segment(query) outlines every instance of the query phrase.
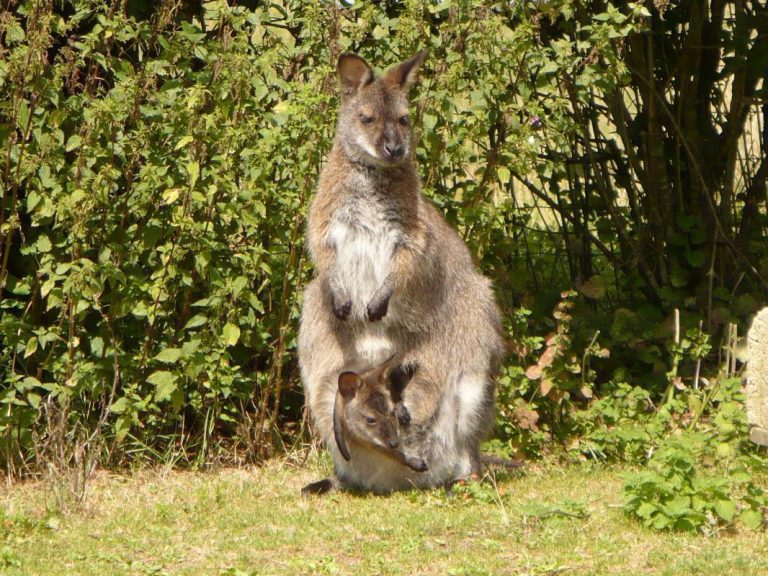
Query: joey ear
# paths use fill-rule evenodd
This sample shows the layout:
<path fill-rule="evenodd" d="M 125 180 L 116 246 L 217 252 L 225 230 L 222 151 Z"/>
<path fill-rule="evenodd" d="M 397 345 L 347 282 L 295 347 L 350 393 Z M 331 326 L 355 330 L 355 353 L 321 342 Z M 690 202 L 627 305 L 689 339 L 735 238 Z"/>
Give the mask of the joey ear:
<path fill-rule="evenodd" d="M 385 73 L 384 79 L 389 82 L 397 85 L 407 92 L 413 84 L 417 81 L 420 67 L 426 56 L 426 51 L 420 51 L 407 60 Z"/>
<path fill-rule="evenodd" d="M 390 389 L 392 397 L 395 402 L 398 402 L 402 400 L 402 394 L 405 388 L 411 380 L 418 368 L 418 364 L 415 362 L 410 362 L 405 364 L 399 364 L 390 370 L 388 376 Z"/>
<path fill-rule="evenodd" d="M 353 399 L 357 391 L 362 386 L 362 380 L 358 374 L 347 370 L 339 375 L 338 384 L 338 390 L 345 400 Z"/>
<path fill-rule="evenodd" d="M 374 80 L 374 75 L 371 69 L 364 59 L 354 54 L 346 53 L 340 56 L 338 62 L 337 69 L 342 89 L 342 95 L 347 96 L 354 95 L 360 88 L 368 84 Z"/>
<path fill-rule="evenodd" d="M 339 405 L 339 394 L 337 394 L 335 399 L 333 413 L 334 438 L 338 448 L 344 459 L 348 461 L 350 460 L 350 454 L 344 439 L 343 428 L 341 417 L 341 408 Z"/>

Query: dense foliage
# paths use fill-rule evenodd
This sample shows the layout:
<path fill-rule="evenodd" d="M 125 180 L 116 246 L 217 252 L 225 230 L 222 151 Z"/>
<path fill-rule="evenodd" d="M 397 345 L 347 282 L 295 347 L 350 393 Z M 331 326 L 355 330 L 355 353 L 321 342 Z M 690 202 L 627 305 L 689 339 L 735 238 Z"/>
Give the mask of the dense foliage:
<path fill-rule="evenodd" d="M 414 123 L 419 130 L 418 160 L 426 192 L 466 239 L 485 273 L 492 278 L 509 327 L 512 353 L 500 379 L 499 451 L 540 454 L 559 441 L 581 456 L 641 460 L 684 420 L 708 421 L 715 405 L 739 409 L 740 396 L 713 405 L 713 394 L 688 389 L 719 364 L 722 341 L 735 346 L 731 322 L 743 326 L 767 294 L 768 263 L 766 236 L 766 86 L 768 17 L 758 1 L 604 2 L 354 2 L 164 2 L 75 0 L 10 0 L 0 20 L 0 149 L 3 153 L 0 219 L 0 458 L 9 474 L 48 465 L 115 463 L 138 456 L 200 463 L 216 457 L 259 459 L 297 434 L 303 422 L 294 348 L 302 285 L 312 272 L 303 254 L 304 216 L 333 133 L 337 91 L 334 64 L 343 51 L 356 51 L 381 69 L 425 47 L 429 53 L 422 84 L 415 92 Z M 673 339 L 673 309 L 679 309 L 682 338 Z"/>

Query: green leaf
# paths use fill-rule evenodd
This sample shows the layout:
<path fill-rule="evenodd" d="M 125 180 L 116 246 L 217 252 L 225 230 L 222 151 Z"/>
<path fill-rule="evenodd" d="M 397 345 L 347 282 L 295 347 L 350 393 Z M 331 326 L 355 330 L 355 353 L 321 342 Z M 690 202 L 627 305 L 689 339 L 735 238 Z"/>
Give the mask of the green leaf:
<path fill-rule="evenodd" d="M 385 37 L 389 36 L 389 30 L 381 26 L 377 25 L 373 30 L 372 35 L 375 40 L 380 40 Z"/>
<path fill-rule="evenodd" d="M 179 198 L 180 192 L 180 188 L 169 188 L 164 191 L 162 195 L 162 200 L 163 198 L 164 203 L 169 205 L 175 202 Z"/>
<path fill-rule="evenodd" d="M 20 100 L 17 106 L 17 114 L 16 119 L 19 130 L 23 133 L 26 131 L 30 115 L 30 109 L 28 104 L 26 100 Z"/>
<path fill-rule="evenodd" d="M 699 268 L 703 266 L 707 261 L 707 256 L 705 252 L 700 250 L 691 251 L 686 254 L 686 258 L 688 262 L 691 266 L 695 268 Z"/>
<path fill-rule="evenodd" d="M 42 195 L 33 190 L 28 193 L 27 199 L 27 209 L 29 213 L 33 212 L 38 205 L 42 199 Z"/>
<path fill-rule="evenodd" d="M 231 323 L 227 323 L 224 327 L 222 333 L 222 339 L 226 346 L 232 346 L 236 344 L 240 337 L 241 332 L 239 327 Z"/>
<path fill-rule="evenodd" d="M 36 336 L 31 336 L 27 342 L 24 354 L 24 358 L 27 358 L 35 353 L 38 347 L 38 340 Z"/>
<path fill-rule="evenodd" d="M 104 344 L 103 338 L 99 336 L 95 336 L 97 337 L 92 338 L 90 344 L 92 354 L 100 359 L 103 356 Z"/>
<path fill-rule="evenodd" d="M 740 516 L 741 520 L 745 526 L 751 530 L 757 530 L 761 529 L 764 521 L 763 514 L 759 511 L 752 509 L 743 510 Z"/>
<path fill-rule="evenodd" d="M 248 281 L 246 277 L 242 276 L 238 276 L 232 283 L 231 289 L 233 296 L 237 297 L 247 285 Z"/>
<path fill-rule="evenodd" d="M 45 253 L 50 252 L 52 248 L 52 244 L 49 238 L 45 235 L 40 235 L 35 243 L 36 251 L 39 253 Z"/>
<path fill-rule="evenodd" d="M 171 395 L 176 389 L 176 384 L 177 376 L 169 371 L 162 370 L 160 371 L 156 371 L 147 378 L 147 382 L 155 386 L 154 401 L 159 402 L 170 399 Z"/>
<path fill-rule="evenodd" d="M 683 515 L 691 511 L 691 501 L 689 497 L 685 496 L 681 496 L 674 499 L 667 503 L 667 508 L 671 514 L 678 516 Z"/>
<path fill-rule="evenodd" d="M 17 383 L 16 387 L 21 391 L 31 390 L 36 387 L 42 386 L 42 383 L 36 378 L 32 376 L 28 376 L 23 378 L 22 382 L 20 387 Z"/>
<path fill-rule="evenodd" d="M 68 139 L 65 147 L 65 151 L 69 152 L 74 150 L 80 147 L 82 143 L 82 139 L 79 135 L 75 134 Z"/>
<path fill-rule="evenodd" d="M 193 141 L 193 137 L 191 135 L 187 135 L 187 136 L 182 137 L 176 145 L 174 149 L 174 150 L 178 150 L 182 148 L 188 144 Z"/>
<path fill-rule="evenodd" d="M 734 518 L 736 513 L 736 507 L 735 503 L 730 500 L 717 500 L 714 504 L 715 511 L 721 518 L 727 522 L 731 522 Z"/>
<path fill-rule="evenodd" d="M 189 189 L 193 189 L 199 177 L 200 169 L 198 162 L 194 161 L 190 161 L 186 166 L 189 177 Z"/>
<path fill-rule="evenodd" d="M 116 420 L 115 426 L 115 432 L 117 442 L 122 442 L 127 435 L 130 429 L 130 419 L 126 417 L 121 417 Z M 120 399 L 124 401 L 124 398 Z"/>
<path fill-rule="evenodd" d="M 193 317 L 188 321 L 184 327 L 185 330 L 200 327 L 208 322 L 208 317 L 202 314 L 198 314 Z"/>
<path fill-rule="evenodd" d="M 716 451 L 719 456 L 723 458 L 728 458 L 732 456 L 733 452 L 731 446 L 727 443 L 721 443 L 716 446 Z"/>
<path fill-rule="evenodd" d="M 113 402 L 110 408 L 110 412 L 120 414 L 124 412 L 128 405 L 128 401 L 126 397 L 122 397 Z"/>
<path fill-rule="evenodd" d="M 674 528 L 681 531 L 691 532 L 695 531 L 700 522 L 696 522 L 699 518 L 686 516 L 679 518 L 675 521 Z"/>
<path fill-rule="evenodd" d="M 41 396 L 36 393 L 27 393 L 27 400 L 32 408 L 39 409 L 40 404 L 41 400 Z"/>
<path fill-rule="evenodd" d="M 19 42 L 23 41 L 26 37 L 24 29 L 11 17 L 10 19 L 10 23 L 6 23 L 6 37 L 5 39 L 9 44 L 13 42 Z"/>
<path fill-rule="evenodd" d="M 598 275 L 595 275 L 590 278 L 582 285 L 581 290 L 582 293 L 589 298 L 596 299 L 600 299 L 604 297 L 606 293 L 606 283 L 602 276 Z"/>
<path fill-rule="evenodd" d="M 159 361 L 164 363 L 171 364 L 176 363 L 182 355 L 182 350 L 178 348 L 169 347 L 159 352 L 154 358 Z"/>
<path fill-rule="evenodd" d="M 649 525 L 656 529 L 661 530 L 665 529 L 669 527 L 672 521 L 668 516 L 661 514 L 657 514 Z"/>
<path fill-rule="evenodd" d="M 656 510 L 656 506 L 647 502 L 644 502 L 638 507 L 635 513 L 638 517 L 643 518 L 650 518 Z"/>

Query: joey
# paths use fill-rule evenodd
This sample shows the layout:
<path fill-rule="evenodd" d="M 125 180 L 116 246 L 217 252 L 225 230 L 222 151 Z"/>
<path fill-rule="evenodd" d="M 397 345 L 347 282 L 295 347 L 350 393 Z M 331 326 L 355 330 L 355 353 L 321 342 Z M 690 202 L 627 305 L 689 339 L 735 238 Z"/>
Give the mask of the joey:
<path fill-rule="evenodd" d="M 402 390 L 410 379 L 409 372 L 401 367 L 387 364 L 361 374 L 349 371 L 343 372 L 338 378 L 338 391 L 334 407 L 334 435 L 339 451 L 347 461 L 352 457 L 346 440 L 376 450 L 417 472 L 422 472 L 428 469 L 427 463 L 421 457 L 406 453 L 401 441 L 401 429 L 408 426 L 410 422 L 410 415 L 402 400 Z"/>
<path fill-rule="evenodd" d="M 404 445 L 403 439 L 412 418 L 403 401 L 403 391 L 416 370 L 415 364 L 398 364 L 391 361 L 361 374 L 350 371 L 342 372 L 338 378 L 338 389 L 333 408 L 334 439 L 339 452 L 347 462 L 357 455 L 372 450 L 381 454 L 390 460 L 421 474 L 429 469 L 427 462 Z M 326 478 L 306 485 L 302 490 L 302 495 L 319 495 L 344 487 L 345 483 L 336 478 Z"/>

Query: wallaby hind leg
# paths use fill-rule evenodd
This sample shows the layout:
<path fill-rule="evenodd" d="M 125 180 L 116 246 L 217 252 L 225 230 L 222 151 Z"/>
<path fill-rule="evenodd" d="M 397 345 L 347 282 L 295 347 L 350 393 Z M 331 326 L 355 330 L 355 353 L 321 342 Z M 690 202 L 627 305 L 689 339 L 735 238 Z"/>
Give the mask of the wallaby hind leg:
<path fill-rule="evenodd" d="M 301 496 L 316 495 L 323 495 L 339 489 L 340 485 L 337 479 L 333 478 L 325 478 L 325 479 L 311 483 L 303 487 L 301 491 Z"/>

